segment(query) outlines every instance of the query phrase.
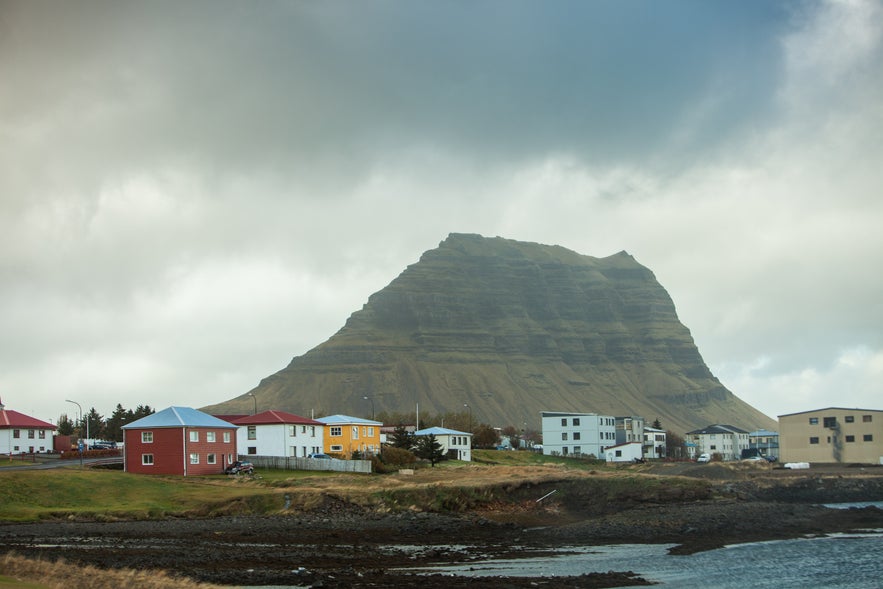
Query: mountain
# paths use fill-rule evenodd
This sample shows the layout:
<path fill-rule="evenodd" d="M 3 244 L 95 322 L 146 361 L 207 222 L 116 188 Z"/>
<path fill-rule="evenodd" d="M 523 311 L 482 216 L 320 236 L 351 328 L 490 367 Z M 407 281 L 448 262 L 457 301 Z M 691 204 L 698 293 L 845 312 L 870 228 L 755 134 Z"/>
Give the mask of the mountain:
<path fill-rule="evenodd" d="M 267 378 L 247 394 L 204 409 L 215 414 L 250 412 L 255 395 L 261 406 L 304 415 L 342 413 L 369 417 L 371 411 L 412 412 L 462 413 L 466 404 L 477 422 L 539 429 L 539 411 L 576 411 L 659 419 L 664 427 L 681 433 L 713 423 L 727 423 L 750 430 L 775 427 L 775 422 L 731 393 L 709 372 L 688 330 L 679 320 L 672 300 L 650 271 L 624 251 L 605 258 L 587 257 L 564 248 L 468 234 L 452 234 L 367 301 L 334 336 Z"/>

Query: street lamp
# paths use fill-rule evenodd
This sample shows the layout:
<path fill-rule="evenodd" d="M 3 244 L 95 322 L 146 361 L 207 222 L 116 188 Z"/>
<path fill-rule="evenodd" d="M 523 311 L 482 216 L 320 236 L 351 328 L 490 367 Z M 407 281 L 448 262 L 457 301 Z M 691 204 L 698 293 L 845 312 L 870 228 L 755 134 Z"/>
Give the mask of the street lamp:
<path fill-rule="evenodd" d="M 472 433 L 472 428 L 473 430 L 472 423 L 472 409 L 468 403 L 464 403 L 464 407 L 466 407 L 469 411 L 469 433 Z"/>
<path fill-rule="evenodd" d="M 375 410 L 374 401 L 373 397 L 363 396 L 364 401 L 365 400 L 370 400 L 372 409 L 372 420 L 376 419 L 375 418 Z"/>
<path fill-rule="evenodd" d="M 67 400 L 65 401 L 77 405 L 79 412 L 79 421 L 83 422 L 82 421 L 82 409 L 79 403 L 71 400 Z M 90 439 L 88 418 L 86 421 L 86 438 L 87 442 Z M 82 451 L 80 452 L 81 462 L 82 467 Z"/>
<path fill-rule="evenodd" d="M 252 397 L 254 404 L 254 409 L 252 415 L 255 415 L 256 413 L 257 406 L 256 399 L 255 395 L 252 393 L 248 393 L 248 396 Z"/>

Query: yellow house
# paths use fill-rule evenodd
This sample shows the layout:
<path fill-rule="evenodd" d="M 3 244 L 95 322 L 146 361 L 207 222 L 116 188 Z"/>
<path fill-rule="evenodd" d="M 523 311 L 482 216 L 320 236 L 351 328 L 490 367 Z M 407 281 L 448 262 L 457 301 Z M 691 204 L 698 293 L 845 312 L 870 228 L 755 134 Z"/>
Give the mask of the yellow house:
<path fill-rule="evenodd" d="M 333 415 L 331 416 L 317 418 L 317 420 L 325 425 L 324 447 L 326 453 L 351 458 L 354 452 L 370 455 L 380 453 L 380 434 L 381 422 L 343 415 Z"/>

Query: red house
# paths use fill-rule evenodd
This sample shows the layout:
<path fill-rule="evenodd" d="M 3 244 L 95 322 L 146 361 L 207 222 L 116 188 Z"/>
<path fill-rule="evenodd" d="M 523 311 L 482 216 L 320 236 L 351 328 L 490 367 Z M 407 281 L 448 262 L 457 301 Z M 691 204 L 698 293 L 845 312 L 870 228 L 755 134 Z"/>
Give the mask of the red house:
<path fill-rule="evenodd" d="M 184 407 L 171 407 L 123 426 L 124 448 L 124 469 L 128 472 L 144 474 L 202 475 L 223 473 L 226 467 L 237 459 L 236 426 L 195 409 Z"/>

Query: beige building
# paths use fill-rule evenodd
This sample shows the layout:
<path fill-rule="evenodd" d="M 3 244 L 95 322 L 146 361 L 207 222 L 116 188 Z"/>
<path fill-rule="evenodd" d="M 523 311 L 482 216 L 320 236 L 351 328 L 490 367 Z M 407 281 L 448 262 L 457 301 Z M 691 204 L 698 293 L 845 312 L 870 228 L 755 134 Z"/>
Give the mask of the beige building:
<path fill-rule="evenodd" d="M 780 462 L 836 463 L 862 463 L 883 464 L 883 411 L 879 410 L 840 408 L 827 408 L 779 416 L 779 428 Z"/>

